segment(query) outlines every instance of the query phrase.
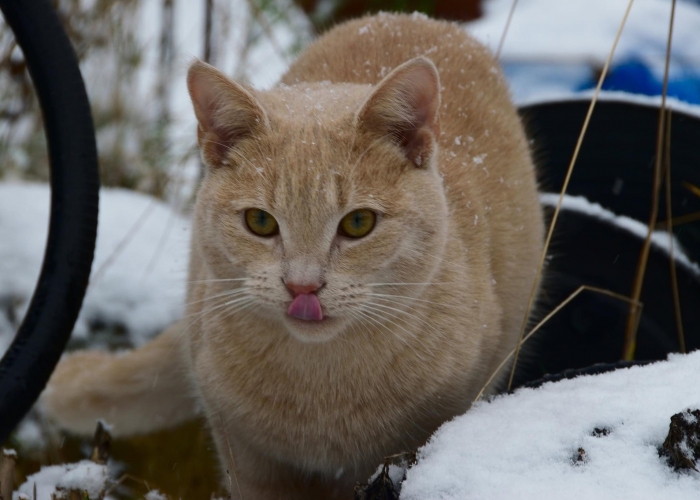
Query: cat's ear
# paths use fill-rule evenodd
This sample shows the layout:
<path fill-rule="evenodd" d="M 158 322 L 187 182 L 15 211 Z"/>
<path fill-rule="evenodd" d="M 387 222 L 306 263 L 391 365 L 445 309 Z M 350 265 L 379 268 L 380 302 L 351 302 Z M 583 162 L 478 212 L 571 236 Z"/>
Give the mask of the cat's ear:
<path fill-rule="evenodd" d="M 438 112 L 440 104 L 440 87 L 439 76 L 436 66 L 426 57 L 418 57 L 404 63 L 395 69 L 379 83 L 362 106 L 356 117 L 358 126 L 365 127 L 374 133 L 390 136 L 403 150 L 407 158 L 418 167 L 425 167 L 435 148 L 440 132 Z"/>
<path fill-rule="evenodd" d="M 252 93 L 230 79 L 213 67 L 201 61 L 196 61 L 190 67 L 187 78 L 188 89 L 199 125 L 198 130 L 198 139 L 204 163 L 213 167 L 224 164 L 228 151 L 241 140 L 254 134 L 263 127 L 268 126 L 266 113 Z"/>

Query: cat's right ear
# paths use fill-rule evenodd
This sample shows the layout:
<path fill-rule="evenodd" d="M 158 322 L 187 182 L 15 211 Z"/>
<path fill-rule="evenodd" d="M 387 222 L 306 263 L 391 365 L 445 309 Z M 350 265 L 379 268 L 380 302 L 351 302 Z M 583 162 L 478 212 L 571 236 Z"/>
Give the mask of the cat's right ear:
<path fill-rule="evenodd" d="M 198 122 L 198 139 L 204 163 L 208 166 L 215 167 L 225 164 L 228 152 L 241 140 L 252 135 L 263 127 L 269 126 L 266 113 L 252 93 L 230 79 L 213 67 L 201 61 L 196 61 L 190 67 L 187 78 L 188 88 Z"/>

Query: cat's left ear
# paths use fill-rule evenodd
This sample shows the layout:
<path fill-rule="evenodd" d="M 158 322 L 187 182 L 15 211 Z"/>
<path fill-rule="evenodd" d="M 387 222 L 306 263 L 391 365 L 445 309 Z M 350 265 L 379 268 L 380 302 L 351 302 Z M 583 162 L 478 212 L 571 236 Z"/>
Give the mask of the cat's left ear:
<path fill-rule="evenodd" d="M 436 66 L 426 57 L 418 57 L 404 63 L 395 69 L 379 83 L 362 106 L 356 117 L 358 126 L 367 128 L 374 133 L 389 136 L 402 148 L 408 160 L 418 167 L 425 167 L 435 148 L 440 132 L 438 112 L 440 105 L 440 87 L 439 76 Z"/>

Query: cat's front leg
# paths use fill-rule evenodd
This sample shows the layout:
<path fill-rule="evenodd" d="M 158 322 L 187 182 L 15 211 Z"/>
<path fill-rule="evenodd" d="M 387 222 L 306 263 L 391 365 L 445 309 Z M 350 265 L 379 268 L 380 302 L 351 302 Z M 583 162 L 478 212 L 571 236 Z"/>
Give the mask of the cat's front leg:
<path fill-rule="evenodd" d="M 223 432 L 221 425 L 213 425 L 213 433 L 223 470 L 225 486 L 230 490 L 232 500 L 352 500 L 355 478 L 350 475 L 345 475 L 339 479 L 322 474 L 303 471 L 291 464 L 281 462 L 268 454 L 255 449 L 234 435 Z"/>

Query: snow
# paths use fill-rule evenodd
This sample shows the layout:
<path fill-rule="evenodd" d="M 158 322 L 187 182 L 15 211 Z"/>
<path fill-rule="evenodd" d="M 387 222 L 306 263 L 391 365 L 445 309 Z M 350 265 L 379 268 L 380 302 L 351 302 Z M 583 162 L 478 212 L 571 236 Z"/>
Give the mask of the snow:
<path fill-rule="evenodd" d="M 670 417 L 676 413 L 700 407 L 700 395 L 694 382 L 700 378 L 700 350 L 687 355 L 670 355 L 668 361 L 547 384 L 537 389 L 521 389 L 510 395 L 499 396 L 488 402 L 476 402 L 469 412 L 443 425 L 418 453 L 418 464 L 408 471 L 401 495 L 402 500 L 501 499 L 592 499 L 599 500 L 628 498 L 637 500 L 667 498 L 676 500 L 697 499 L 700 488 L 700 472 L 675 472 L 657 452 L 669 430 Z M 607 435 L 593 435 L 596 428 L 610 430 Z M 583 449 L 583 460 L 578 462 L 579 448 Z"/>
<path fill-rule="evenodd" d="M 602 68 L 607 58 L 629 2 L 624 0 L 520 0 L 517 4 L 503 47 L 500 60 L 516 101 L 554 93 L 571 92 L 594 78 L 594 67 Z M 613 58 L 613 65 L 631 60 L 638 60 L 644 63 L 659 80 L 662 76 L 671 6 L 670 0 L 635 0 L 632 7 Z M 676 8 L 673 37 L 670 78 L 689 76 L 700 77 L 700 39 L 697 28 L 700 24 L 700 8 L 691 2 L 679 1 Z M 492 0 L 484 2 L 484 15 L 481 19 L 465 24 L 465 29 L 495 52 L 503 33 L 513 0 Z"/>
<path fill-rule="evenodd" d="M 625 0 L 612 1 L 607 0 L 520 0 L 517 5 L 500 55 L 504 61 L 511 60 L 581 62 L 603 64 L 607 58 L 629 2 Z M 638 56 L 658 62 L 664 59 L 671 4 L 670 0 L 635 0 L 626 23 L 616 51 L 615 60 Z M 700 10 L 690 2 L 678 1 L 674 22 L 673 45 L 674 57 L 700 64 L 700 41 L 697 30 L 700 23 Z M 468 31 L 485 44 L 495 51 L 501 38 L 513 0 L 492 0 L 484 2 L 484 17 L 466 25 Z"/>
<path fill-rule="evenodd" d="M 52 493 L 56 492 L 57 488 L 86 491 L 91 499 L 101 498 L 105 490 L 105 486 L 108 476 L 107 466 L 97 464 L 87 459 L 76 463 L 41 467 L 40 471 L 27 477 L 27 479 L 13 495 L 13 500 L 19 500 L 21 495 L 25 495 L 29 498 L 34 498 L 33 491 L 36 484 L 36 500 L 52 500 Z"/>
<path fill-rule="evenodd" d="M 145 496 L 145 500 L 168 500 L 167 497 L 158 490 L 150 490 Z"/>
<path fill-rule="evenodd" d="M 543 92 L 526 96 L 516 100 L 516 104 L 521 107 L 547 103 L 570 101 L 581 101 L 590 102 L 594 95 L 594 91 L 590 90 L 575 93 L 570 90 L 569 90 Z M 649 96 L 620 91 L 601 91 L 598 96 L 598 101 L 605 102 L 605 101 L 624 102 L 632 104 L 650 107 L 657 109 L 661 106 L 662 99 L 661 96 Z M 694 117 L 700 118 L 700 106 L 684 102 L 670 96 L 666 98 L 666 107 L 672 111 L 684 113 Z"/>
<path fill-rule="evenodd" d="M 141 345 L 182 315 L 184 300 L 189 241 L 190 222 L 163 203 L 153 198 L 127 190 L 102 188 L 101 192 L 97 244 L 90 284 L 73 335 L 74 339 L 93 345 L 98 342 L 100 331 L 123 332 L 125 345 Z M 49 188 L 42 184 L 8 182 L 0 184 L 0 266 L 0 353 L 6 349 L 25 311 L 37 280 L 44 251 L 49 211 Z"/>
<path fill-rule="evenodd" d="M 648 232 L 648 226 L 630 217 L 617 215 L 598 204 L 591 202 L 583 196 L 564 195 L 562 203 L 562 209 L 583 213 L 614 225 L 642 239 L 646 239 Z M 673 236 L 672 242 L 674 258 L 677 262 L 697 276 L 700 276 L 700 268 L 697 263 L 691 261 L 684 252 L 681 243 Z M 661 230 L 652 231 L 651 244 L 668 255 L 671 247 L 671 240 L 667 231 Z M 559 201 L 560 193 L 542 193 L 539 200 L 544 206 L 555 207 Z"/>

